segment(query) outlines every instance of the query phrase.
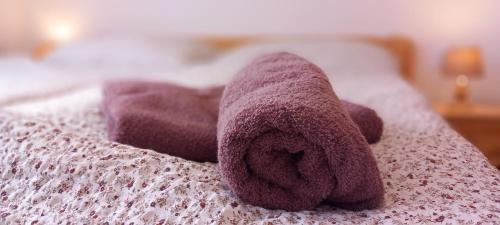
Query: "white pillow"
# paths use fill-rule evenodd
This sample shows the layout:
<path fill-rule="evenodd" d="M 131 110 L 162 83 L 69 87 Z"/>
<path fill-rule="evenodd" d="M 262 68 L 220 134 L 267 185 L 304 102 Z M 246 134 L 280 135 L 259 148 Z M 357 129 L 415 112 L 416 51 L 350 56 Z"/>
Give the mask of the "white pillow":
<path fill-rule="evenodd" d="M 363 43 L 346 41 L 317 41 L 313 42 L 299 41 L 287 42 L 256 44 L 242 47 L 226 54 L 220 57 L 215 63 L 220 66 L 224 65 L 229 72 L 235 72 L 247 64 L 256 57 L 263 54 L 281 51 L 291 52 L 307 59 L 319 66 L 332 79 L 351 78 L 357 76 L 376 76 L 382 74 L 398 74 L 398 64 L 396 59 L 390 53 L 383 49 L 372 45 Z"/>
<path fill-rule="evenodd" d="M 81 41 L 64 45 L 57 48 L 46 57 L 43 62 L 52 66 L 63 67 L 77 69 L 90 69 L 95 70 L 132 73 L 143 72 L 161 72 L 177 70 L 184 67 L 188 64 L 202 60 L 214 52 L 207 46 L 189 41 L 171 41 L 159 42 L 129 39 L 95 39 Z"/>

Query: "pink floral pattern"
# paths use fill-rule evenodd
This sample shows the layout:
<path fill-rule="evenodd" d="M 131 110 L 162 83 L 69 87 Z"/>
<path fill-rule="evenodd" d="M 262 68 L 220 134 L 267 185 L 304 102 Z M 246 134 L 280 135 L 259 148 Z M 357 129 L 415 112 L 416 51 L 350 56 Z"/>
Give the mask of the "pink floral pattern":
<path fill-rule="evenodd" d="M 224 186 L 215 164 L 193 162 L 170 156 L 107 141 L 104 132 L 104 123 L 98 107 L 99 99 L 86 99 L 79 109 L 62 108 L 56 111 L 27 116 L 17 112 L 0 112 L 0 224 L 244 224 L 248 223 L 267 224 L 411 224 L 434 223 L 457 224 L 498 224 L 500 212 L 500 174 L 476 148 L 448 127 L 429 107 L 427 103 L 406 84 L 395 78 L 366 79 L 360 81 L 338 80 L 333 83 L 339 95 L 353 101 L 371 106 L 379 112 L 385 123 L 385 132 L 381 142 L 372 146 L 383 178 L 386 190 L 384 208 L 355 212 L 323 206 L 314 211 L 292 212 L 277 210 L 268 210 L 243 203 Z"/>

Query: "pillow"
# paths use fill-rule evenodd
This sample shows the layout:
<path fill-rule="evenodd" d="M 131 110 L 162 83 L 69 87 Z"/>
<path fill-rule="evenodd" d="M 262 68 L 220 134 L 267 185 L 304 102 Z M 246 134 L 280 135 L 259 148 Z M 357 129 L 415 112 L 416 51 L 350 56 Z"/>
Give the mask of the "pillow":
<path fill-rule="evenodd" d="M 301 41 L 285 42 L 257 44 L 242 47 L 226 54 L 220 57 L 215 63 L 221 66 L 225 65 L 227 69 L 236 71 L 251 60 L 259 55 L 272 52 L 281 51 L 285 51 L 299 55 L 309 60 L 323 69 L 330 79 L 351 78 L 355 76 L 373 76 L 381 74 L 399 74 L 398 64 L 396 59 L 387 51 L 379 47 L 364 43 L 348 41 L 317 41 L 313 42 Z"/>
<path fill-rule="evenodd" d="M 197 62 L 205 59 L 212 55 L 215 51 L 211 49 L 207 46 L 189 41 L 168 41 L 162 42 L 128 39 L 94 39 L 76 42 L 64 45 L 57 48 L 44 59 L 44 63 L 54 66 L 74 68 L 80 68 L 111 71 L 126 72 L 132 73 L 137 72 L 157 72 L 178 70 L 188 64 Z"/>

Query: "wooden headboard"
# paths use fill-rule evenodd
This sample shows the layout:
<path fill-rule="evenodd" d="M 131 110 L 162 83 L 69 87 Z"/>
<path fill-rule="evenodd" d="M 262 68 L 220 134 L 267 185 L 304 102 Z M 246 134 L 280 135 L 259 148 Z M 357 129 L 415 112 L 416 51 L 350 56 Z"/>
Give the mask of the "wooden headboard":
<path fill-rule="evenodd" d="M 334 40 L 353 41 L 367 43 L 381 47 L 391 53 L 398 60 L 400 72 L 404 79 L 410 80 L 410 81 L 414 79 L 414 43 L 408 38 L 400 36 L 391 36 L 383 37 L 368 35 L 294 35 L 290 36 L 213 36 L 200 37 L 200 41 L 210 45 L 222 51 L 226 51 L 246 44 L 262 42 L 291 41 L 289 40 Z"/>

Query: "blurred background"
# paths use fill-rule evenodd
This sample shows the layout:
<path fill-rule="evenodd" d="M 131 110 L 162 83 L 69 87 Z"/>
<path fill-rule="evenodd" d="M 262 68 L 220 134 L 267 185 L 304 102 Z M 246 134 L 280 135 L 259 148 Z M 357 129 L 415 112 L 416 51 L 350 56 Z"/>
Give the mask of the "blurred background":
<path fill-rule="evenodd" d="M 426 0 L 410 1 L 388 0 L 371 1 L 359 0 L 350 1 L 330 0 L 309 1 L 303 0 L 281 1 L 239 1 L 223 0 L 209 1 L 151 0 L 147 1 L 117 0 L 100 1 L 96 0 L 0 0 L 0 50 L 3 54 L 28 53 L 55 34 L 66 38 L 77 39 L 86 37 L 115 35 L 126 36 L 185 36 L 205 34 L 229 35 L 268 34 L 354 34 L 352 33 L 387 35 L 397 34 L 406 36 L 412 39 L 416 46 L 416 86 L 427 96 L 434 99 L 452 99 L 454 81 L 440 75 L 443 55 L 448 48 L 458 46 L 479 46 L 481 51 L 484 64 L 484 75 L 470 84 L 470 99 L 476 102 L 487 103 L 500 103 L 500 96 L 497 90 L 500 83 L 500 36 L 500 2 L 493 0 Z"/>

